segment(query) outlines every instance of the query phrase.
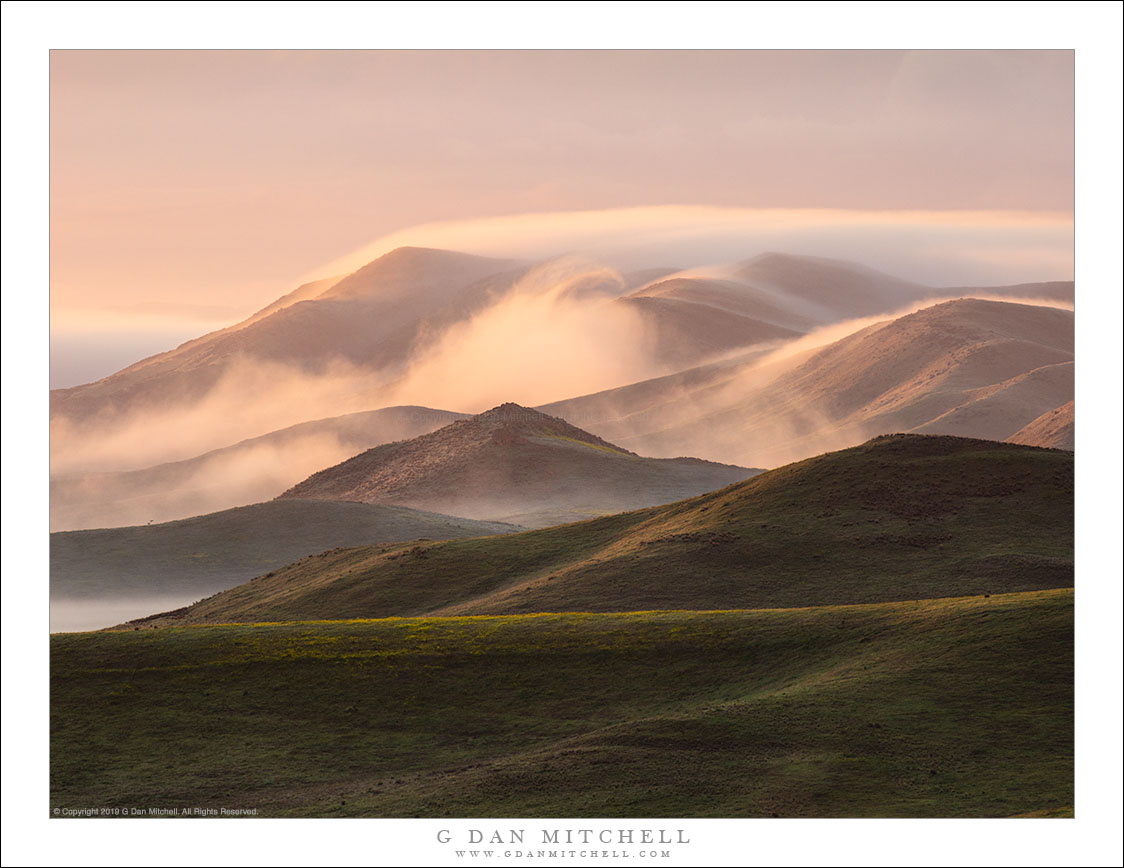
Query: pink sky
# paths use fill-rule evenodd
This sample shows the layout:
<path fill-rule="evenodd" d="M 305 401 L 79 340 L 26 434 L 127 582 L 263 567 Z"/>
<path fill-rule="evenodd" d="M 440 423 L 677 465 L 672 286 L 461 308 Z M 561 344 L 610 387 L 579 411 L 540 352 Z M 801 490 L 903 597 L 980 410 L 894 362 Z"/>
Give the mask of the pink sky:
<path fill-rule="evenodd" d="M 51 55 L 51 221 L 52 308 L 60 318 L 153 316 L 195 322 L 236 319 L 382 236 L 421 223 L 528 213 L 678 204 L 746 208 L 1044 212 L 1063 227 L 1071 216 L 1073 195 L 1073 52 L 1064 51 L 564 51 L 54 51 Z"/>

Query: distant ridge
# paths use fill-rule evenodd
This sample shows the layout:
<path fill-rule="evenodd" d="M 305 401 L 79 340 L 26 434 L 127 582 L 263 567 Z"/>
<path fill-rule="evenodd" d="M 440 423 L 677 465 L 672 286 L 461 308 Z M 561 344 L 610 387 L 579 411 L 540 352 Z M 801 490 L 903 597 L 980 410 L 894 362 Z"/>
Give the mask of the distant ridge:
<path fill-rule="evenodd" d="M 411 440 L 376 447 L 335 466 L 322 470 L 285 492 L 282 497 L 399 504 L 451 514 L 541 526 L 667 502 L 710 490 L 753 475 L 754 470 L 687 458 L 666 460 L 643 458 L 557 418 L 510 402 Z"/>
<path fill-rule="evenodd" d="M 689 448 L 695 455 L 756 466 L 774 466 L 820 451 L 856 444 L 881 433 L 912 432 L 1004 440 L 1043 414 L 1073 398 L 1074 312 L 1051 306 L 966 298 L 935 304 L 906 315 L 877 322 L 830 343 L 795 356 L 771 373 L 754 368 L 762 355 L 750 353 L 664 377 L 546 405 L 543 409 L 574 421 L 620 445 L 650 455 L 676 455 Z"/>
<path fill-rule="evenodd" d="M 845 260 L 769 251 L 758 255 L 741 264 L 734 272 L 734 277 L 759 289 L 779 292 L 802 313 L 824 323 L 840 319 L 869 315 L 899 307 L 911 300 L 923 298 L 932 292 L 932 288 Z"/>
<path fill-rule="evenodd" d="M 210 390 L 232 366 L 245 359 L 286 364 L 311 373 L 341 360 L 375 369 L 393 368 L 404 363 L 431 336 L 489 303 L 496 288 L 509 288 L 525 265 L 512 260 L 487 258 L 445 250 L 405 247 L 390 251 L 347 277 L 305 285 L 232 328 L 217 331 L 141 361 L 95 383 L 51 392 L 51 412 L 79 420 L 144 408 L 165 408 L 198 400 Z"/>
<path fill-rule="evenodd" d="M 343 546 L 399 542 L 424 538 L 435 540 L 513 532 L 522 529 L 511 525 L 482 522 L 391 506 L 319 501 L 285 500 L 251 505 L 161 524 L 50 534 L 51 597 L 100 600 L 119 597 L 188 594 L 204 595 L 228 588 L 303 556 Z"/>
<path fill-rule="evenodd" d="M 60 531 L 127 526 L 170 521 L 269 500 L 314 470 L 382 443 L 408 438 L 432 431 L 465 415 L 426 407 L 396 406 L 301 423 L 181 461 L 169 462 L 138 470 L 64 475 L 51 478 L 51 531 Z"/>

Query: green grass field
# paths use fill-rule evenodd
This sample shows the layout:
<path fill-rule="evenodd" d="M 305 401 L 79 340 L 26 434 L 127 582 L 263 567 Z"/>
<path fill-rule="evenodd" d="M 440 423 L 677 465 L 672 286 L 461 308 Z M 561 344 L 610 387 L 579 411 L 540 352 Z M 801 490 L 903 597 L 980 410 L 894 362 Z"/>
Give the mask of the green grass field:
<path fill-rule="evenodd" d="M 94 806 L 255 808 L 267 816 L 976 817 L 1066 814 L 1073 806 L 1073 594 L 1068 589 L 964 598 L 797 609 L 405 619 L 168 628 L 51 636 L 51 808 Z"/>

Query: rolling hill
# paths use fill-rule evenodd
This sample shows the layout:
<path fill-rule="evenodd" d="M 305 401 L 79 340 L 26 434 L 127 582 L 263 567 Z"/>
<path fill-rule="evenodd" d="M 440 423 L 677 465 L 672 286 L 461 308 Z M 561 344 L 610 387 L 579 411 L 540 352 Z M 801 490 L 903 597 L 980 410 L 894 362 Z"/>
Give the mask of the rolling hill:
<path fill-rule="evenodd" d="M 1013 435 L 1006 439 L 1010 442 L 1052 448 L 1064 449 L 1072 451 L 1075 447 L 1075 439 L 1074 400 L 1043 414 L 1029 423 Z"/>
<path fill-rule="evenodd" d="M 75 420 L 99 420 L 133 410 L 163 408 L 199 400 L 219 381 L 230 366 L 244 359 L 283 363 L 297 369 L 315 371 L 340 360 L 372 367 L 402 366 L 421 340 L 487 304 L 493 291 L 512 285 L 521 264 L 446 251 L 400 247 L 341 279 L 319 283 L 281 299 L 239 325 L 208 334 L 172 350 L 141 361 L 95 383 L 51 392 L 51 413 Z"/>
<path fill-rule="evenodd" d="M 235 585 L 301 557 L 337 547 L 425 539 L 438 540 L 512 532 L 520 528 L 389 506 L 318 501 L 286 500 L 257 504 L 167 523 L 132 527 L 52 533 L 50 539 L 51 598 L 102 600 L 111 598 L 153 595 L 208 595 Z"/>
<path fill-rule="evenodd" d="M 928 287 L 838 260 L 770 253 L 724 269 L 722 279 L 656 268 L 621 275 L 594 273 L 569 298 L 576 305 L 597 302 L 630 310 L 638 326 L 621 345 L 621 354 L 649 358 L 653 372 L 675 372 L 609 390 L 541 405 L 539 409 L 630 451 L 660 459 L 688 455 L 740 466 L 775 466 L 896 430 L 1011 440 L 1034 421 L 1072 400 L 1072 313 L 1043 307 L 965 299 L 918 312 L 807 351 L 794 344 L 804 332 L 840 317 L 873 313 L 934 295 L 976 290 Z M 381 406 L 427 349 L 493 306 L 536 266 L 529 263 L 417 248 L 399 248 L 349 275 L 303 285 L 246 320 L 134 365 L 97 383 L 52 393 L 52 531 L 170 520 L 261 501 L 319 470 L 370 447 L 434 430 L 433 422 L 403 425 L 388 418 L 401 410 L 344 411 Z M 981 288 L 986 294 L 1072 298 L 1072 282 Z M 1031 429 L 1027 443 L 1066 443 L 1066 435 L 1045 439 Z M 454 375 L 475 376 L 469 363 Z M 853 375 L 864 379 L 861 387 L 845 382 Z M 430 411 L 448 422 L 456 414 Z M 581 511 L 549 520 L 589 516 Z"/>
<path fill-rule="evenodd" d="M 675 301 L 708 307 L 715 310 L 797 332 L 806 332 L 820 324 L 812 317 L 799 312 L 796 307 L 777 295 L 734 280 L 678 276 L 674 275 L 633 291 L 626 299 L 639 299 Z"/>
<path fill-rule="evenodd" d="M 903 279 L 851 261 L 778 252 L 765 252 L 737 266 L 731 274 L 734 281 L 771 295 L 794 312 L 801 312 L 812 321 L 821 324 L 885 313 L 901 307 L 910 301 L 939 300 L 981 296 L 1007 298 L 1017 301 L 1030 298 L 1072 304 L 1074 299 L 1074 281 L 1054 281 L 992 286 L 980 285 L 947 287 L 931 286 Z"/>
<path fill-rule="evenodd" d="M 959 438 L 899 434 L 774 470 L 714 492 L 677 503 L 570 525 L 490 539 L 348 549 L 301 561 L 178 611 L 144 621 L 158 625 L 401 616 L 751 608 L 868 603 L 1070 587 L 1073 581 L 1073 453 Z"/>
<path fill-rule="evenodd" d="M 143 360 L 97 382 L 51 392 L 51 415 L 75 423 L 106 425 L 138 411 L 161 411 L 192 406 L 221 385 L 226 374 L 245 362 L 281 365 L 287 370 L 314 373 L 330 372 L 342 364 L 377 377 L 371 382 L 385 384 L 404 374 L 410 361 L 436 344 L 449 328 L 468 321 L 509 292 L 536 264 L 427 248 L 403 247 L 389 252 L 351 274 L 305 284 L 237 324 L 194 339 L 174 349 Z M 644 324 L 654 365 L 666 368 L 700 361 L 735 347 L 790 336 L 793 329 L 744 317 L 720 317 L 713 307 L 674 299 L 630 298 L 620 300 Z M 666 275 L 669 269 L 648 269 L 607 281 L 591 277 L 589 299 L 630 292 L 638 285 Z"/>
<path fill-rule="evenodd" d="M 281 497 L 396 504 L 474 518 L 508 521 L 532 527 L 549 525 L 678 500 L 744 479 L 759 471 L 687 458 L 653 459 L 640 457 L 558 419 L 514 404 L 505 404 L 470 419 L 464 419 L 412 440 L 379 446 L 315 474 L 286 491 Z"/>
<path fill-rule="evenodd" d="M 256 808 L 259 816 L 386 817 L 990 817 L 1074 814 L 1073 595 L 1070 589 L 952 599 L 760 611 L 550 615 L 246 625 L 56 635 L 51 637 L 51 806 L 73 810 L 95 805 Z"/>
<path fill-rule="evenodd" d="M 726 275 L 705 277 L 689 272 L 668 274 L 636 289 L 625 298 L 671 300 L 708 307 L 802 333 L 833 322 L 887 313 L 912 303 L 930 299 L 934 301 L 968 297 L 996 297 L 1013 300 L 1038 299 L 1072 305 L 1074 298 L 1074 282 L 1059 281 L 995 286 L 935 287 L 909 281 L 848 261 L 769 251 L 738 265 L 717 271 Z"/>
<path fill-rule="evenodd" d="M 678 370 L 693 366 L 734 351 L 761 344 L 773 345 L 800 336 L 801 332 L 762 320 L 744 316 L 706 304 L 665 297 L 633 296 L 617 299 L 617 303 L 625 306 L 636 313 L 646 330 L 651 353 L 661 364 Z"/>
<path fill-rule="evenodd" d="M 677 455 L 690 446 L 692 453 L 709 459 L 769 467 L 886 433 L 917 432 L 1002 440 L 1073 397 L 1074 312 L 1054 307 L 974 299 L 962 299 L 937 304 L 894 319 L 879 321 L 825 345 L 777 357 L 755 353 L 617 389 L 545 405 L 539 409 L 582 424 L 587 429 L 627 448 L 655 456 Z"/>
<path fill-rule="evenodd" d="M 536 264 L 427 248 L 401 247 L 383 255 L 353 273 L 304 284 L 236 325 L 193 339 L 176 348 L 141 361 L 97 382 L 51 392 L 51 414 L 76 421 L 101 422 L 131 410 L 165 408 L 202 399 L 235 363 L 245 360 L 282 363 L 300 371 L 318 371 L 341 361 L 392 376 L 451 326 L 466 321 L 513 287 Z M 639 313 L 654 334 L 655 362 L 665 365 L 702 362 L 708 355 L 804 332 L 815 326 L 893 310 L 920 299 L 984 293 L 1016 297 L 1073 299 L 1073 282 L 942 289 L 908 281 L 851 262 L 770 251 L 729 268 L 725 279 L 699 279 L 659 267 L 621 275 L 617 286 L 599 285 L 600 291 L 622 295 L 620 302 Z"/>
<path fill-rule="evenodd" d="M 812 256 L 800 256 L 777 252 L 765 252 L 737 266 L 733 273 L 735 280 L 779 297 L 795 312 L 821 324 L 884 312 L 914 300 L 933 295 L 933 288 L 884 273 L 853 262 Z"/>

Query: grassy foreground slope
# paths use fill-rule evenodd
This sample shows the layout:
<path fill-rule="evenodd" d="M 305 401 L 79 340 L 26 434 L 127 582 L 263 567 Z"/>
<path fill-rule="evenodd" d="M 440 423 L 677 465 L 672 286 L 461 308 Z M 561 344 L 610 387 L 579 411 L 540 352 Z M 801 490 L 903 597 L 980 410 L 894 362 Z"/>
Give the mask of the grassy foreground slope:
<path fill-rule="evenodd" d="M 944 436 L 895 435 L 770 471 L 719 491 L 664 506 L 522 534 L 419 545 L 368 547 L 332 552 L 303 560 L 152 622 L 160 624 L 575 611 L 621 611 L 782 607 L 880 602 L 1066 587 L 1073 585 L 1073 453 Z"/>
<path fill-rule="evenodd" d="M 1072 591 L 1057 590 L 985 597 L 788 610 L 551 615 L 244 625 L 55 635 L 51 637 L 51 807 L 63 809 L 90 806 L 256 808 L 264 815 L 365 816 L 920 816 L 997 816 L 1066 812 L 1073 803 Z"/>

